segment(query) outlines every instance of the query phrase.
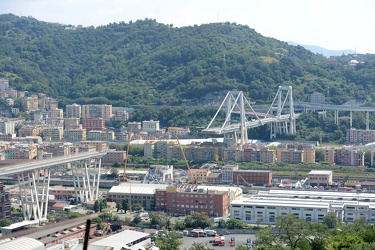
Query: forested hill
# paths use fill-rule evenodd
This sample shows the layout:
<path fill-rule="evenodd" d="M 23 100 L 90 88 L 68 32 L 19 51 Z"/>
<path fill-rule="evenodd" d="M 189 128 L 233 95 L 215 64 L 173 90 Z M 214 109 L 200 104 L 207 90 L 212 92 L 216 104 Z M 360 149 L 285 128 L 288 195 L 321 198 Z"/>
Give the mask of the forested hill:
<path fill-rule="evenodd" d="M 83 103 L 107 103 L 115 105 L 127 106 L 144 104 L 169 105 L 178 105 L 182 103 L 198 104 L 207 93 L 224 90 L 242 90 L 250 96 L 253 101 L 270 103 L 279 85 L 292 85 L 295 91 L 293 95 L 300 100 L 306 100 L 308 94 L 316 91 L 327 94 L 329 89 L 329 101 L 333 103 L 342 103 L 349 98 L 364 98 L 371 102 L 375 102 L 375 69 L 372 55 L 353 55 L 337 57 L 334 64 L 326 64 L 327 58 L 312 53 L 300 46 L 290 46 L 284 42 L 264 37 L 249 27 L 232 23 L 216 23 L 190 27 L 175 28 L 171 25 L 159 24 L 156 20 L 148 19 L 127 23 L 114 23 L 98 27 L 75 28 L 72 26 L 42 22 L 30 17 L 20 17 L 10 14 L 0 15 L 0 77 L 8 77 L 12 87 L 33 92 L 43 92 L 59 99 L 60 105 L 73 102 Z M 367 62 L 350 69 L 347 65 L 351 59 Z"/>

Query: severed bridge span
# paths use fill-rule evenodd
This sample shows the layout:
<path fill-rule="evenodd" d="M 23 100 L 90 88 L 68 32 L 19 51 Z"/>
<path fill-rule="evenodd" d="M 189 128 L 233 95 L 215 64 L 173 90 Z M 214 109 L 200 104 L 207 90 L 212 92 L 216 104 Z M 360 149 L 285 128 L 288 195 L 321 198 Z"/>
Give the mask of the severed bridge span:
<path fill-rule="evenodd" d="M 294 103 L 293 98 L 293 91 L 292 86 L 279 86 L 278 90 L 273 100 L 266 113 L 255 112 L 251 104 L 242 91 L 229 91 L 219 108 L 207 127 L 202 132 L 209 134 L 216 134 L 224 136 L 224 145 L 227 147 L 237 144 L 244 144 L 248 143 L 248 139 L 247 130 L 253 128 L 265 125 L 270 125 L 270 140 L 275 139 L 280 134 L 292 134 L 296 133 L 296 119 L 303 113 L 295 113 L 295 109 L 299 109 L 302 112 L 321 112 L 324 118 L 329 110 L 334 111 L 334 118 L 335 124 L 339 125 L 340 112 L 349 113 L 349 123 L 351 129 L 353 124 L 353 112 L 366 112 L 366 130 L 369 130 L 369 125 L 370 113 L 375 111 L 375 107 L 369 107 L 357 105 L 337 105 L 317 103 L 301 102 Z M 224 123 L 222 117 L 218 118 L 221 111 L 225 112 Z"/>
<path fill-rule="evenodd" d="M 70 165 L 73 177 L 75 194 L 76 200 L 80 202 L 85 202 L 98 199 L 98 192 L 100 176 L 101 158 L 108 153 L 104 151 L 100 152 L 88 152 L 42 160 L 34 160 L 30 162 L 15 165 L 11 165 L 0 168 L 0 176 L 17 176 L 19 185 L 19 192 L 24 220 L 38 220 L 41 222 L 47 220 L 47 213 L 49 192 L 50 174 L 52 169 Z"/>
<path fill-rule="evenodd" d="M 207 127 L 203 131 L 204 133 L 211 134 L 219 134 L 224 136 L 224 146 L 229 147 L 238 143 L 243 144 L 248 143 L 248 137 L 247 130 L 253 128 L 269 124 L 271 129 L 270 132 L 270 139 L 276 138 L 278 134 L 288 133 L 295 134 L 296 130 L 296 119 L 301 115 L 294 112 L 293 91 L 292 86 L 279 86 L 278 90 L 267 112 L 268 113 L 259 113 L 255 112 L 251 104 L 242 91 L 229 91 L 219 108 Z M 218 119 L 218 115 L 223 109 L 225 112 L 225 118 L 223 123 Z"/>

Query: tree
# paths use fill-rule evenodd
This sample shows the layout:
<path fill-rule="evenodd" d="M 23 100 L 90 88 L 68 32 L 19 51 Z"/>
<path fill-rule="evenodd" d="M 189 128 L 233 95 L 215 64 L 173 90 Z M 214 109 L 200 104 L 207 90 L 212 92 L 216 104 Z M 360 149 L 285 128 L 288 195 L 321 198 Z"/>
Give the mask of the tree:
<path fill-rule="evenodd" d="M 297 249 L 299 243 L 303 240 L 309 235 L 308 222 L 302 219 L 297 218 L 292 214 L 287 214 L 289 215 L 276 217 L 276 223 L 275 228 L 280 232 L 280 236 L 279 237 L 282 242 L 290 246 L 291 249 Z"/>
<path fill-rule="evenodd" d="M 12 224 L 12 220 L 8 219 L 0 219 L 0 227 L 4 227 L 9 226 Z"/>
<path fill-rule="evenodd" d="M 112 167 L 110 171 L 110 173 L 109 177 L 114 178 L 114 179 L 119 177 L 119 170 L 116 168 Z"/>
<path fill-rule="evenodd" d="M 99 204 L 101 204 L 99 200 L 96 200 L 94 204 L 94 207 L 93 208 L 95 212 L 99 212 L 101 209 L 101 205 Z"/>
<path fill-rule="evenodd" d="M 273 228 L 270 226 L 266 226 L 268 227 L 262 227 L 256 234 L 257 242 L 257 246 L 260 247 L 270 247 L 274 245 L 278 245 L 278 240 L 273 231 Z"/>
<path fill-rule="evenodd" d="M 161 250 L 177 250 L 181 249 L 179 247 L 183 244 L 182 240 L 173 235 L 170 237 L 160 237 L 155 240 L 155 245 Z M 166 231 L 165 233 L 167 234 Z"/>
<path fill-rule="evenodd" d="M 138 223 L 142 222 L 142 218 L 140 216 L 136 216 L 133 220 L 134 225 L 135 224 L 140 224 Z"/>
<path fill-rule="evenodd" d="M 123 208 L 124 212 L 128 212 L 126 211 L 130 210 L 130 203 L 128 198 L 125 198 L 122 202 L 122 210 Z"/>
<path fill-rule="evenodd" d="M 207 244 L 200 243 L 196 242 L 194 242 L 191 247 L 190 247 L 185 250 L 213 250 L 213 249 L 208 247 Z"/>
<path fill-rule="evenodd" d="M 142 210 L 143 209 L 142 204 L 138 203 L 134 204 L 133 203 L 132 210 L 133 210 L 138 212 Z"/>
<path fill-rule="evenodd" d="M 108 204 L 106 199 L 102 199 L 100 202 L 100 209 L 101 207 L 100 211 L 102 211 L 102 210 L 107 208 Z"/>
<path fill-rule="evenodd" d="M 174 225 L 174 229 L 177 230 L 184 230 L 185 228 L 184 222 L 179 220 L 176 220 Z"/>
<path fill-rule="evenodd" d="M 186 227 L 190 228 L 188 227 L 199 228 L 197 227 L 203 228 L 210 227 L 212 223 L 211 219 L 208 217 L 206 213 L 202 212 L 195 212 L 194 214 L 190 215 L 187 216 L 184 221 Z"/>
<path fill-rule="evenodd" d="M 120 203 L 116 203 L 116 207 L 117 211 L 123 210 L 122 209 L 122 204 Z"/>
<path fill-rule="evenodd" d="M 336 215 L 334 214 L 327 214 L 327 215 L 323 217 L 324 224 L 329 228 L 335 228 L 338 224 L 338 219 Z"/>

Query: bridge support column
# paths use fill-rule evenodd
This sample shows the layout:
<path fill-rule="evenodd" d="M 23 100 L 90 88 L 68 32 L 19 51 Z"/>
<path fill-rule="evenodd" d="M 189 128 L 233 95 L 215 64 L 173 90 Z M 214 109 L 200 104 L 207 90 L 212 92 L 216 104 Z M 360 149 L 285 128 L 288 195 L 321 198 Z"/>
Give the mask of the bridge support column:
<path fill-rule="evenodd" d="M 101 158 L 96 158 L 94 159 L 88 159 L 77 162 L 72 164 L 72 169 L 74 188 L 75 192 L 76 202 L 86 203 L 91 200 L 97 200 L 99 191 L 100 170 L 101 166 Z"/>
<path fill-rule="evenodd" d="M 226 147 L 230 147 L 237 144 L 238 142 L 238 136 L 236 131 L 228 133 L 226 133 L 224 135 L 224 146 Z"/>
<path fill-rule="evenodd" d="M 335 113 L 334 119 L 335 117 L 335 124 L 338 125 L 339 125 L 339 114 L 338 110 L 333 111 L 335 112 L 334 115 Z"/>
<path fill-rule="evenodd" d="M 48 197 L 49 193 L 50 173 L 49 169 L 43 169 L 30 172 L 18 174 L 19 192 L 23 214 L 24 220 L 31 220 L 31 219 L 43 221 L 47 221 Z"/>
<path fill-rule="evenodd" d="M 369 111 L 367 111 L 366 114 L 366 130 L 369 130 Z"/>
<path fill-rule="evenodd" d="M 350 111 L 350 128 L 352 128 L 352 126 L 353 118 L 352 120 L 353 114 L 352 113 L 354 112 Z"/>

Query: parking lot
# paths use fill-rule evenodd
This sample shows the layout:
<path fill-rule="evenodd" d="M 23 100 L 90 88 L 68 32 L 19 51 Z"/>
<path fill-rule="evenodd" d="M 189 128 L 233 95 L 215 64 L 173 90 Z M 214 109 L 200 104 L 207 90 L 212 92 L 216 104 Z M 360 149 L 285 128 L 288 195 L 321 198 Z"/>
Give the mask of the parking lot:
<path fill-rule="evenodd" d="M 211 248 L 214 249 L 221 249 L 223 250 L 228 249 L 232 249 L 236 248 L 230 246 L 230 241 L 231 237 L 235 237 L 235 240 L 236 246 L 241 245 L 246 245 L 246 242 L 249 237 L 251 240 L 255 240 L 255 235 L 253 234 L 232 234 L 230 235 L 225 235 L 225 239 L 226 243 L 225 246 L 212 246 L 212 244 L 208 242 L 215 239 L 213 238 L 215 237 L 199 237 L 197 238 L 184 236 L 182 240 L 183 240 L 183 245 L 179 247 L 181 248 L 179 249 L 185 249 L 191 246 L 194 242 L 206 244 Z"/>

